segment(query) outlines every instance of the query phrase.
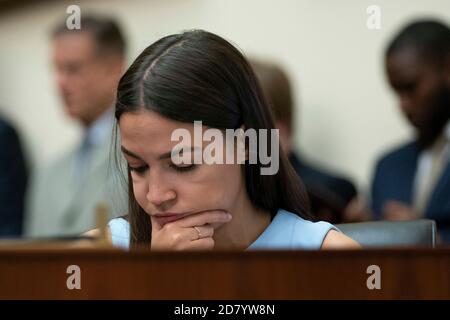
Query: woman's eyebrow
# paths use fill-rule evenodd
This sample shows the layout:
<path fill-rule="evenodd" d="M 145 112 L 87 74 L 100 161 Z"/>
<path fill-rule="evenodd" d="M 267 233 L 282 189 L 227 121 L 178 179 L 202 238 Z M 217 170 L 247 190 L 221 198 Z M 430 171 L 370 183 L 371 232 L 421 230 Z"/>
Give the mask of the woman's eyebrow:
<path fill-rule="evenodd" d="M 132 152 L 126 149 L 125 147 L 121 146 L 121 151 L 125 154 L 131 157 L 135 158 L 139 160 L 142 160 L 139 156 Z"/>
<path fill-rule="evenodd" d="M 184 152 L 191 152 L 195 150 L 200 149 L 201 151 L 201 148 L 192 146 L 193 147 L 184 147 L 178 148 L 168 152 L 164 153 L 158 157 L 160 161 L 161 160 L 163 159 L 170 158 L 172 154 L 172 153 L 176 154 L 180 153 L 181 154 Z M 131 151 L 127 149 L 123 146 L 121 146 L 121 151 L 125 154 L 131 157 L 135 158 L 139 160 L 142 160 L 142 158 L 136 154 Z"/>

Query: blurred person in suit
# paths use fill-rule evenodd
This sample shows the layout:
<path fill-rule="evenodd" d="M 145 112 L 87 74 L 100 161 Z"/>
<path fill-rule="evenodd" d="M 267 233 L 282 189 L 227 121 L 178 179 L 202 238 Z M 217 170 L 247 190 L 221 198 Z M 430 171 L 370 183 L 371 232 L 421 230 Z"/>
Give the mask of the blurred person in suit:
<path fill-rule="evenodd" d="M 443 241 L 450 243 L 450 77 L 450 31 L 449 26 L 437 21 L 417 21 L 403 28 L 390 42 L 385 53 L 385 66 L 390 85 L 398 98 L 400 110 L 416 133 L 414 140 L 408 142 L 383 155 L 376 164 L 372 188 L 372 208 L 375 218 L 393 220 L 407 220 L 427 218 L 436 220 Z"/>
<path fill-rule="evenodd" d="M 68 115 L 80 123 L 84 130 L 83 138 L 80 144 L 45 168 L 38 170 L 32 181 L 28 196 L 26 223 L 26 235 L 31 236 L 61 236 L 80 233 L 95 226 L 95 207 L 100 203 L 107 203 L 113 216 L 117 216 L 126 211 L 126 195 L 123 195 L 120 187 L 109 171 L 109 155 L 114 119 L 112 111 L 118 82 L 125 69 L 125 40 L 117 22 L 108 17 L 90 16 L 82 16 L 80 30 L 68 30 L 64 21 L 57 25 L 52 34 L 52 55 L 57 86 Z"/>
<path fill-rule="evenodd" d="M 276 128 L 279 129 L 280 143 L 283 149 L 287 154 L 292 165 L 304 183 L 311 201 L 312 212 L 316 214 L 319 219 L 328 221 L 334 223 L 342 222 L 343 213 L 349 204 L 355 197 L 357 193 L 353 183 L 346 179 L 308 162 L 304 158 L 299 152 L 294 150 L 292 143 L 294 127 L 293 119 L 294 105 L 291 85 L 288 77 L 284 70 L 277 64 L 255 60 L 252 60 L 252 66 L 260 82 L 264 92 L 271 106 L 276 123 Z"/>
<path fill-rule="evenodd" d="M 0 153 L 0 237 L 13 237 L 20 236 L 22 232 L 22 225 L 24 206 L 24 200 L 27 177 L 27 168 L 24 155 L 18 135 L 13 126 L 4 119 L 0 117 L 0 143 L 2 150 Z"/>

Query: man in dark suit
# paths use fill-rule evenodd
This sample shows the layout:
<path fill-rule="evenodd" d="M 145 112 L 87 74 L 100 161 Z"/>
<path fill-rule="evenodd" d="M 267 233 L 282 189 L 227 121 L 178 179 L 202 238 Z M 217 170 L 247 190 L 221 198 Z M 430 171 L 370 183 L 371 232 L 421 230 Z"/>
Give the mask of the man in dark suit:
<path fill-rule="evenodd" d="M 301 155 L 293 150 L 292 145 L 293 121 L 292 123 L 293 109 L 293 99 L 289 80 L 285 72 L 277 65 L 269 63 L 263 63 L 255 60 L 251 63 L 254 70 L 271 107 L 279 134 L 281 147 L 287 154 L 292 165 L 300 177 L 306 188 L 311 201 L 311 211 L 320 219 L 335 223 L 341 222 L 343 218 L 344 212 L 351 201 L 356 195 L 356 189 L 350 181 L 342 177 L 332 174 L 305 161 Z"/>
<path fill-rule="evenodd" d="M 430 21 L 420 21 L 407 26 L 391 41 L 386 52 L 386 69 L 390 85 L 398 97 L 401 111 L 417 133 L 414 141 L 406 143 L 385 155 L 377 162 L 372 187 L 372 210 L 376 218 L 394 220 L 409 220 L 421 218 L 435 219 L 444 242 L 450 242 L 450 90 L 450 28 L 440 22 Z"/>
<path fill-rule="evenodd" d="M 9 237 L 21 235 L 24 206 L 24 197 L 26 185 L 27 174 L 24 157 L 17 134 L 13 127 L 4 120 L 0 119 L 0 144 L 1 148 L 0 157 L 0 237 Z"/>

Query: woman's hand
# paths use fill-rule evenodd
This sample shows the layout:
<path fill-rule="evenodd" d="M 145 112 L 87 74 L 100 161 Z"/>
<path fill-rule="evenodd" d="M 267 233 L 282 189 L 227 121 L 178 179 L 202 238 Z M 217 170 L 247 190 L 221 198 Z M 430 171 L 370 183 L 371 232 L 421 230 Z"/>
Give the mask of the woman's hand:
<path fill-rule="evenodd" d="M 215 244 L 213 237 L 215 229 L 231 220 L 231 216 L 228 212 L 216 210 L 218 211 L 207 211 L 187 216 L 178 220 L 168 223 L 161 227 L 157 224 L 152 222 L 152 231 L 151 250 L 212 250 Z"/>

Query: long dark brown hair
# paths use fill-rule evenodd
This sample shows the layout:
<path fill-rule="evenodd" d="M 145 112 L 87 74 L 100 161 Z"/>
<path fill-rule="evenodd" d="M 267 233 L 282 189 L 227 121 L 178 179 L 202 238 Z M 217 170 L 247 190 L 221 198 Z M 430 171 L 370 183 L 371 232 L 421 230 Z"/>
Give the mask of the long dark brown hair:
<path fill-rule="evenodd" d="M 153 111 L 169 119 L 189 123 L 199 120 L 206 126 L 221 129 L 236 129 L 242 126 L 246 129 L 274 129 L 274 121 L 260 87 L 252 69 L 242 54 L 226 40 L 214 34 L 199 30 L 195 30 L 164 37 L 146 48 L 135 60 L 119 82 L 116 103 L 115 116 L 118 124 L 122 114 L 144 109 Z M 261 163 L 253 164 L 246 162 L 243 166 L 246 188 L 250 200 L 255 207 L 271 212 L 272 218 L 279 209 L 285 209 L 307 219 L 312 220 L 309 210 L 309 204 L 303 185 L 284 154 L 280 151 L 279 170 L 275 175 L 260 175 Z M 149 245 L 151 241 L 151 223 L 149 215 L 140 207 L 135 198 L 130 173 L 128 169 L 130 240 L 131 245 Z M 270 140 L 266 148 L 270 151 Z"/>

